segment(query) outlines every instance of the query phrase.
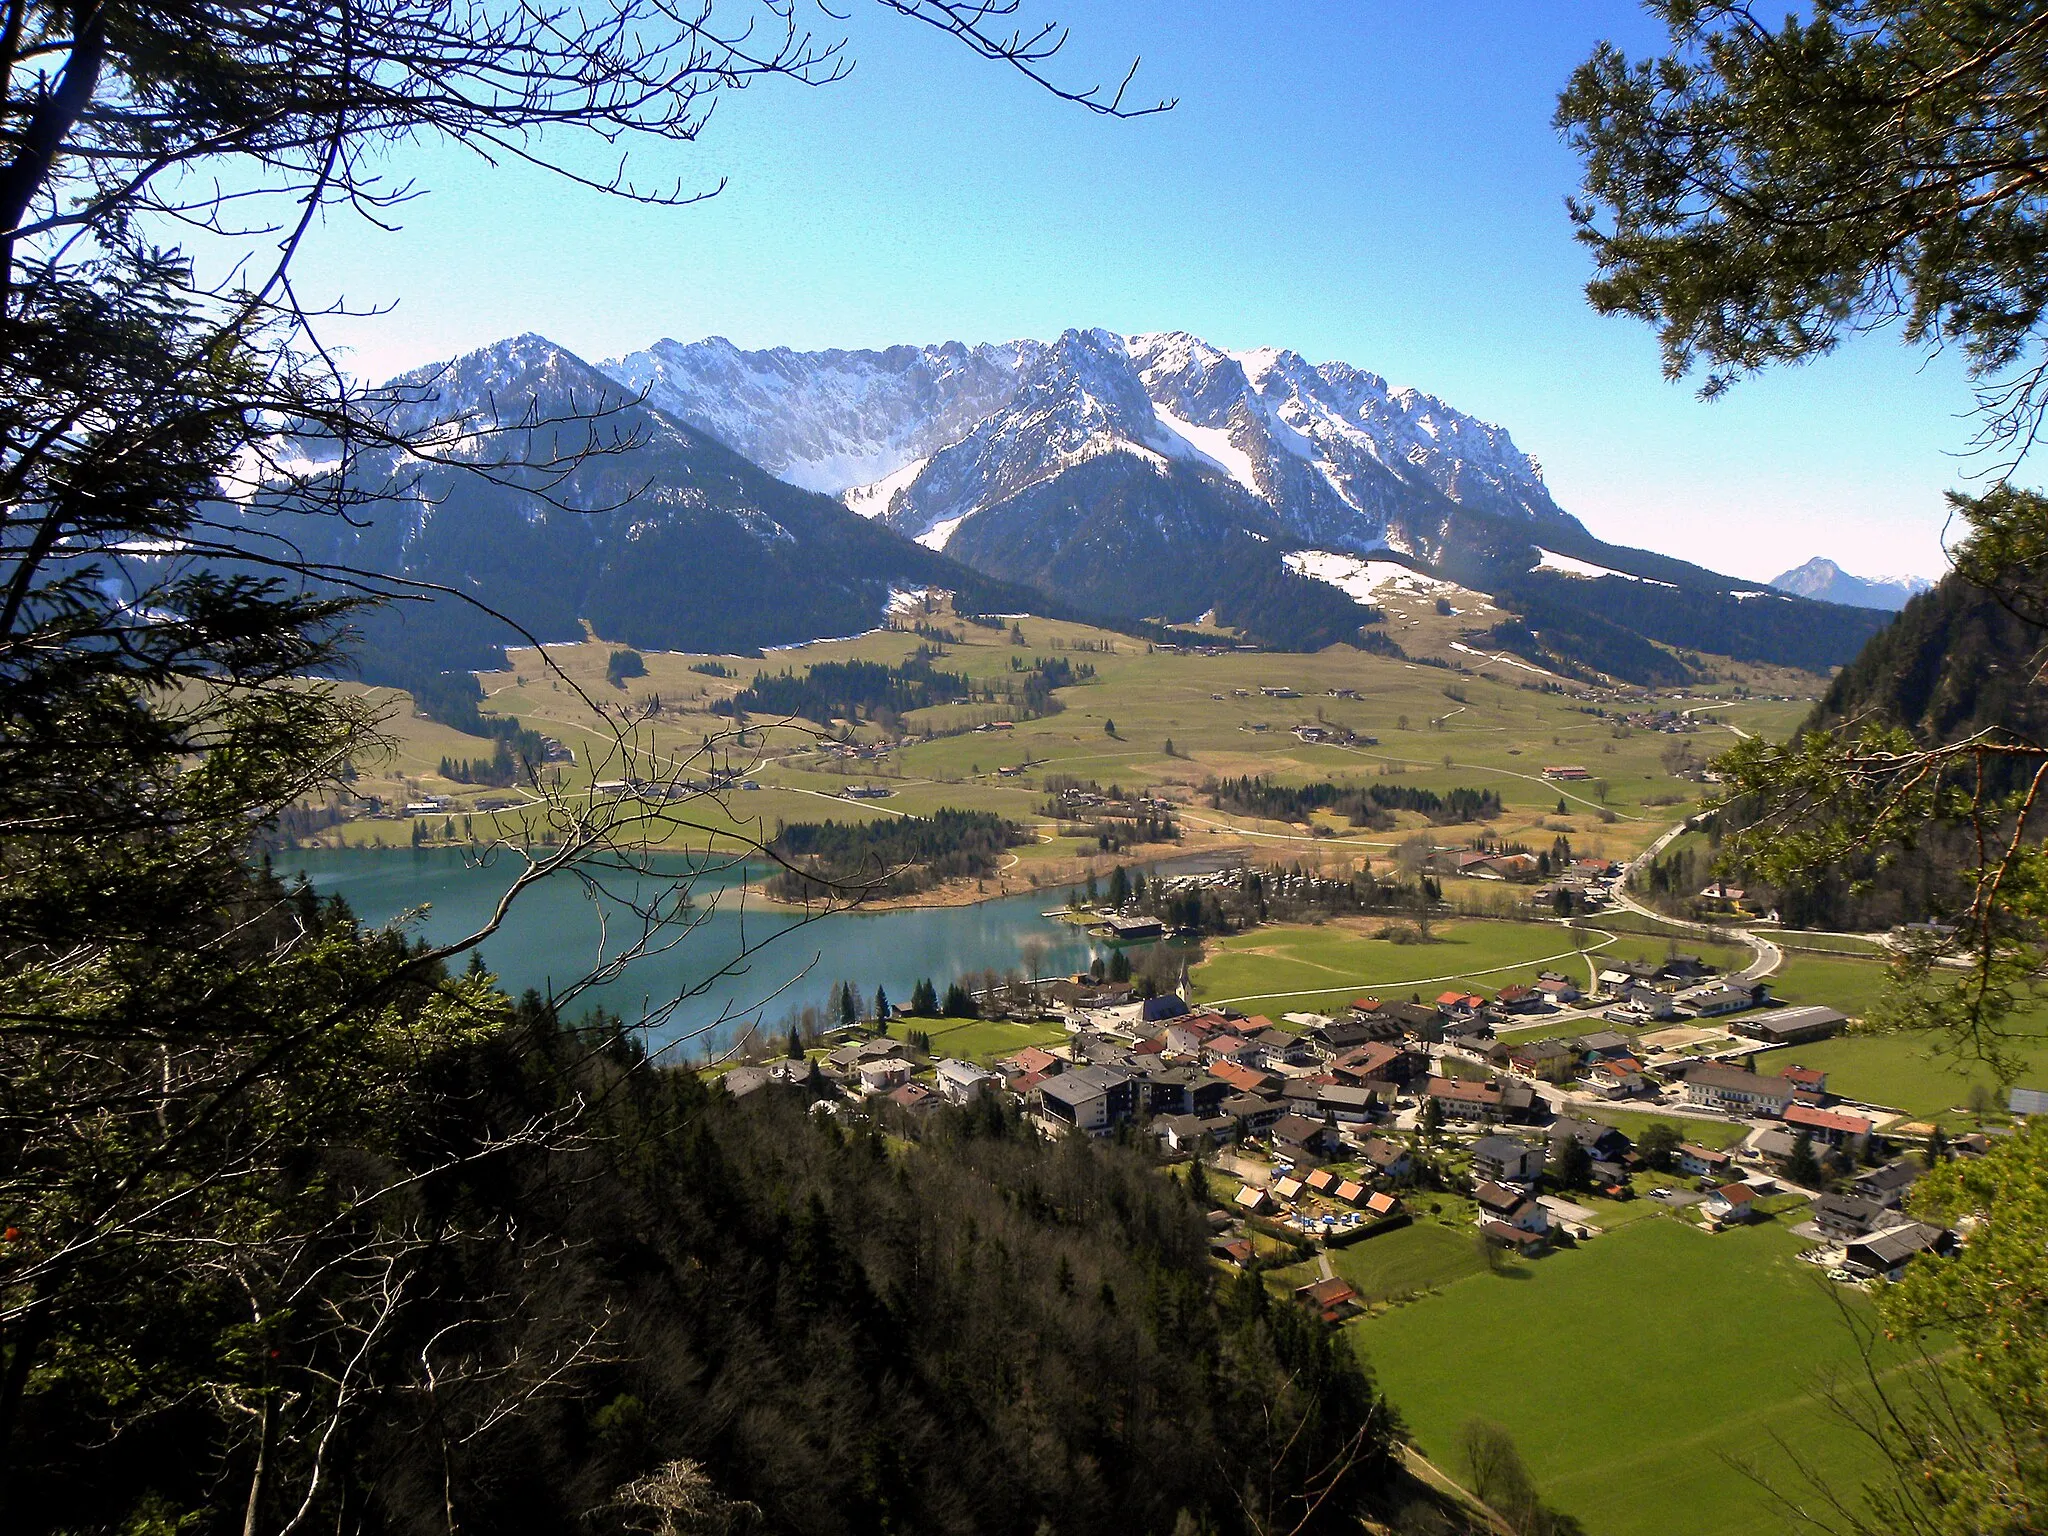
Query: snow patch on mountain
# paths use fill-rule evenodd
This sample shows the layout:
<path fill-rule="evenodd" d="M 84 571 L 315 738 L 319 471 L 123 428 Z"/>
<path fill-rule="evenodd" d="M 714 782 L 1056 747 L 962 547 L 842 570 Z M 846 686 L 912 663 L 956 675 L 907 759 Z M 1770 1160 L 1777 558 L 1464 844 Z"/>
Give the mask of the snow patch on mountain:
<path fill-rule="evenodd" d="M 1455 583 L 1430 577 L 1397 562 L 1366 559 L 1330 551 L 1305 550 L 1286 553 L 1282 561 L 1290 570 L 1336 587 L 1360 601 L 1369 603 L 1389 594 L 1431 596 L 1460 590 Z"/>
<path fill-rule="evenodd" d="M 883 480 L 955 441 L 1011 398 L 1025 370 L 1045 349 L 1042 343 L 1023 341 L 969 347 L 956 342 L 924 347 L 898 346 L 879 351 L 742 350 L 721 336 L 687 344 L 665 339 L 648 349 L 602 364 L 603 371 L 628 388 L 644 392 L 648 404 L 703 430 L 790 483 L 834 495 Z"/>
<path fill-rule="evenodd" d="M 1511 666 L 1548 678 L 1558 678 L 1557 674 L 1506 652 L 1492 653 L 1480 650 L 1458 641 L 1451 641 L 1448 648 L 1463 654 L 1481 658 L 1485 661 Z"/>
<path fill-rule="evenodd" d="M 929 460 L 928 456 L 915 459 L 871 484 L 855 486 L 842 492 L 840 499 L 849 509 L 864 517 L 875 518 L 886 514 L 896 493 L 912 484 Z"/>
<path fill-rule="evenodd" d="M 1224 428 L 1196 426 L 1155 402 L 1154 414 L 1163 429 L 1167 452 L 1172 456 L 1201 462 L 1227 475 L 1254 495 L 1263 497 L 1264 491 L 1255 474 L 1251 456 L 1231 442 L 1229 432 Z"/>
<path fill-rule="evenodd" d="M 941 520 L 933 524 L 916 537 L 916 542 L 935 551 L 943 551 L 957 529 L 966 519 L 966 513 L 957 516 Z"/>
<path fill-rule="evenodd" d="M 1673 583 L 1642 577 L 1543 549 L 1538 546 L 1540 559 L 1534 570 L 1552 572 L 1585 579 L 1615 577 L 1623 580 L 1677 590 Z"/>

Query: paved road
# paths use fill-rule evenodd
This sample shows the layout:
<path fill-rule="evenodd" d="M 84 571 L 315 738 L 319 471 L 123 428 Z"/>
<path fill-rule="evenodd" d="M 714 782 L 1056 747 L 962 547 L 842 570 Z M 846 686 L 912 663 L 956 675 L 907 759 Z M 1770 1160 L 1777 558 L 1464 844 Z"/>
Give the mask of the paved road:
<path fill-rule="evenodd" d="M 1690 818 L 1668 829 L 1626 865 L 1612 887 L 1615 903 L 1624 909 L 1699 937 L 1746 944 L 1752 951 L 1752 961 L 1736 979 L 1754 983 L 1774 974 L 1783 963 L 1783 952 L 1779 947 L 1753 930 L 1745 928 L 1724 929 L 1674 918 L 1646 906 L 1631 895 L 1628 888 L 1637 873 L 1648 866 L 1668 845 L 1692 826 Z"/>

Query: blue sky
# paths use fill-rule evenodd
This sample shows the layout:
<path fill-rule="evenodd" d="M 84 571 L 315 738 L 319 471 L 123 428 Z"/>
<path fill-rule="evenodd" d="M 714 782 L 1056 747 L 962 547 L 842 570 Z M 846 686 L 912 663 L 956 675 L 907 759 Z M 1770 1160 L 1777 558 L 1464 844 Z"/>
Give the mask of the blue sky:
<path fill-rule="evenodd" d="M 1110 78 L 1141 54 L 1137 91 L 1180 98 L 1173 113 L 1121 123 L 1079 111 L 931 33 L 859 0 L 845 24 L 857 71 L 826 90 L 770 82 L 726 99 L 698 144 L 644 152 L 639 175 L 728 188 L 688 209 L 632 208 L 528 169 L 490 168 L 454 147 L 406 150 L 402 167 L 428 189 L 395 235 L 335 222 L 297 269 L 303 291 L 397 308 L 335 332 L 374 377 L 533 329 L 595 361 L 670 336 L 801 348 L 1055 335 L 1069 326 L 1190 330 L 1224 347 L 1288 346 L 1317 361 L 1339 357 L 1503 425 L 1542 462 L 1557 500 L 1601 535 L 1759 579 L 1820 553 L 1859 573 L 1940 572 L 1945 489 L 1967 484 L 1970 392 L 1958 361 L 1909 351 L 1890 333 L 1860 340 L 1832 359 L 1748 383 L 1711 406 L 1661 378 L 1653 336 L 1638 323 L 1592 315 L 1581 292 L 1590 267 L 1563 214 L 1577 167 L 1548 122 L 1568 72 L 1603 36 L 1644 52 L 1658 37 L 1635 6 L 1620 3 L 1411 5 L 1114 0 L 1056 15 L 1074 26 L 1066 78 Z M 595 170 L 604 156 L 566 141 L 560 148 Z"/>

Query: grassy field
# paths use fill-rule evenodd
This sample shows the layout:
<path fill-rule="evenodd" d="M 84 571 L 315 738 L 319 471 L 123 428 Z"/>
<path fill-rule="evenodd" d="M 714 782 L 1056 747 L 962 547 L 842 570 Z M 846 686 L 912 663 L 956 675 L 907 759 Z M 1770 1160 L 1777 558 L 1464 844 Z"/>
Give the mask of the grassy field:
<path fill-rule="evenodd" d="M 1435 1290 L 1483 1271 L 1486 1264 L 1476 1248 L 1474 1227 L 1455 1227 L 1426 1217 L 1409 1225 L 1329 1253 L 1335 1269 L 1369 1302 L 1408 1297 Z M 1293 1281 L 1304 1285 L 1314 1278 L 1309 1265 Z"/>
<path fill-rule="evenodd" d="M 1436 926 L 1431 944 L 1401 944 L 1372 936 L 1384 924 L 1369 919 L 1336 921 L 1320 926 L 1276 925 L 1217 941 L 1190 978 L 1196 1001 L 1229 1001 L 1242 1008 L 1311 1009 L 1320 1004 L 1336 1005 L 1367 992 L 1402 997 L 1418 991 L 1428 998 L 1463 977 L 1490 991 L 1513 982 L 1532 980 L 1542 968 L 1560 968 L 1583 978 L 1587 960 L 1573 948 L 1576 935 L 1562 925 L 1511 921 L 1458 921 Z"/>
<path fill-rule="evenodd" d="M 760 785 L 719 807 L 698 801 L 670 839 L 687 843 L 773 829 L 777 820 L 864 819 L 950 807 L 993 810 L 1041 828 L 1044 837 L 1004 873 L 1014 889 L 1091 850 L 1058 835 L 1045 816 L 1045 778 L 1056 773 L 1150 790 L 1183 803 L 1189 853 L 1213 844 L 1320 862 L 1386 860 L 1400 839 L 1427 828 L 1443 844 L 1469 843 L 1481 827 L 1432 828 L 1412 813 L 1386 832 L 1264 822 L 1217 812 L 1195 794 L 1207 778 L 1254 773 L 1292 784 L 1327 779 L 1496 789 L 1505 809 L 1484 831 L 1544 848 L 1562 832 L 1580 852 L 1627 856 L 1696 804 L 1699 786 L 1669 776 L 1659 760 L 1669 737 L 1620 725 L 1573 697 L 1522 686 L 1527 674 L 1457 673 L 1336 648 L 1314 655 L 1232 652 L 1209 658 L 1156 651 L 1142 641 L 1085 626 L 1025 617 L 1019 646 L 1006 630 L 979 629 L 942 610 L 930 620 L 958 633 L 936 665 L 990 682 L 1013 680 L 1012 664 L 1060 654 L 1096 669 L 1095 678 L 1060 691 L 1063 712 L 997 732 L 971 729 L 1011 713 L 1004 705 L 947 705 L 906 716 L 907 738 L 871 762 L 836 759 L 815 729 L 755 724 L 727 755 Z M 647 675 L 615 688 L 604 677 L 612 646 L 598 641 L 511 653 L 508 671 L 482 676 L 487 710 L 514 717 L 570 746 L 577 761 L 549 769 L 572 804 L 598 780 L 703 770 L 702 743 L 732 725 L 710 708 L 765 671 L 829 660 L 903 661 L 924 641 L 901 629 L 746 658 L 647 653 Z M 530 812 L 477 813 L 476 801 L 506 795 L 441 778 L 440 759 L 489 758 L 490 744 L 413 716 L 404 697 L 379 690 L 393 747 L 387 759 L 359 763 L 359 790 L 402 801 L 441 794 L 475 816 L 474 836 L 535 831 Z M 329 835 L 349 842 L 408 843 L 413 823 L 387 819 L 353 821 Z M 1300 742 L 1293 730 L 1318 723 L 1375 739 L 1353 747 Z M 1565 787 L 1544 780 L 1542 767 L 1555 762 L 1583 763 L 1595 779 Z M 889 800 L 847 803 L 839 791 L 863 781 L 889 787 Z M 1794 718 L 1804 707 L 1741 704 L 1740 718 Z M 1733 739 L 1711 724 L 1693 738 L 1704 754 Z M 1708 689 L 1692 699 L 1656 698 L 1656 708 L 1722 702 Z M 882 741 L 873 724 L 856 721 L 847 734 L 863 744 Z M 728 680 L 690 670 L 713 659 L 736 674 Z M 1285 686 L 1299 697 L 1266 697 L 1260 688 Z M 638 717 L 620 745 L 619 715 Z"/>
<path fill-rule="evenodd" d="M 1776 1224 L 1708 1236 L 1675 1219 L 1659 1217 L 1518 1267 L 1511 1277 L 1476 1273 L 1408 1305 L 1349 1324 L 1354 1344 L 1373 1366 L 1425 1452 L 1457 1476 L 1459 1428 L 1476 1415 L 1507 1427 L 1549 1503 L 1580 1518 L 1590 1536 L 1742 1536 L 1776 1527 L 1759 1490 L 1723 1458 L 1752 1458 L 1765 1473 L 1783 1475 L 1787 1468 L 1771 1437 L 1780 1434 L 1828 1476 L 1852 1483 L 1862 1464 L 1855 1436 L 1827 1418 L 1812 1394 L 1818 1372 L 1853 1359 L 1851 1336 L 1836 1311 L 1837 1295 L 1814 1271 L 1791 1257 L 1800 1245 Z"/>
<path fill-rule="evenodd" d="M 1619 1128 L 1635 1141 L 1653 1124 L 1671 1125 L 1687 1140 L 1715 1148 L 1727 1148 L 1742 1140 L 1748 1129 L 1747 1125 L 1656 1114 L 1601 1105 L 1587 1106 L 1573 1105 L 1571 1113 Z"/>
<path fill-rule="evenodd" d="M 1852 1034 L 1831 1040 L 1779 1049 L 1759 1057 L 1759 1071 L 1781 1071 L 1787 1066 L 1802 1065 L 1827 1070 L 1832 1092 L 1867 1102 L 1899 1109 L 1917 1118 L 1939 1118 L 1953 1123 L 1967 1118 L 1975 1085 L 1990 1091 L 2001 1109 L 2005 1096 L 1989 1070 L 1931 1054 L 1929 1039 L 1899 1034 Z M 2027 1064 L 2017 1080 L 2019 1085 L 2048 1088 L 2048 1011 L 2037 1011 L 2023 1019 L 2022 1027 L 2032 1035 L 2031 1045 L 2018 1053 Z"/>
<path fill-rule="evenodd" d="M 932 1055 L 986 1063 L 1033 1045 L 1047 1045 L 1062 1042 L 1067 1038 L 1063 1025 L 1056 1023 L 1021 1023 L 948 1018 L 902 1020 L 890 1025 L 889 1034 L 900 1039 L 913 1030 L 930 1035 Z"/>
<path fill-rule="evenodd" d="M 1887 951 L 1879 938 L 1848 934 L 1808 933 L 1794 930 L 1770 933 L 1772 940 L 1787 951 L 1801 951 L 1875 958 L 1882 958 Z"/>
<path fill-rule="evenodd" d="M 1724 971 L 1739 971 L 1749 964 L 1752 952 L 1747 945 L 1715 942 L 1687 937 L 1677 939 L 1675 947 L 1679 954 L 1696 957 Z M 1618 939 L 1601 950 L 1603 959 L 1625 960 L 1657 964 L 1669 959 L 1674 946 L 1671 940 L 1627 934 L 1615 929 Z M 1596 928 L 1601 925 L 1595 920 L 1588 925 Z"/>
<path fill-rule="evenodd" d="M 1825 1004 L 1839 1009 L 1853 1018 L 1863 1018 L 1882 995 L 1887 979 L 1887 967 L 1880 961 L 1787 952 L 1781 968 L 1769 978 L 1773 994 L 1797 1004 Z"/>

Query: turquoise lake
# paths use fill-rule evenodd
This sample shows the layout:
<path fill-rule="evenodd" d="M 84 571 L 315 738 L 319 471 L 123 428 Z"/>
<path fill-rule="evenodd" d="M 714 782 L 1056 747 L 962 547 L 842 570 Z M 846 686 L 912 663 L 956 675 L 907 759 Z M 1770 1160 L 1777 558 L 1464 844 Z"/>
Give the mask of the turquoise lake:
<path fill-rule="evenodd" d="M 1020 966 L 1023 945 L 1034 939 L 1046 944 L 1043 975 L 1081 969 L 1100 951 L 1080 930 L 1040 914 L 1061 904 L 1063 891 L 1044 890 L 967 906 L 834 915 L 806 923 L 789 913 L 739 905 L 740 872 L 733 870 L 697 879 L 689 932 L 670 931 L 611 979 L 585 990 L 565 1008 L 572 1017 L 597 1001 L 632 1022 L 655 1017 L 651 1046 L 684 1039 L 678 1053 L 691 1057 L 728 1042 L 751 1022 L 773 1028 L 794 1007 L 825 1004 L 840 980 L 851 981 L 869 1002 L 879 984 L 897 1002 L 906 1001 L 916 980 L 930 976 L 940 988 L 967 971 Z M 459 849 L 382 851 L 302 850 L 272 856 L 280 876 L 302 871 L 321 893 L 343 895 L 366 925 L 383 925 L 415 911 L 407 931 L 442 945 L 479 931 L 517 873 L 510 859 L 480 865 Z M 508 990 L 562 991 L 618 955 L 643 930 L 631 907 L 655 899 L 668 881 L 622 874 L 606 876 L 615 897 L 594 893 L 582 882 L 559 872 L 521 893 L 500 929 L 480 945 L 485 962 Z M 664 875 L 682 872 L 681 860 L 656 866 Z"/>

